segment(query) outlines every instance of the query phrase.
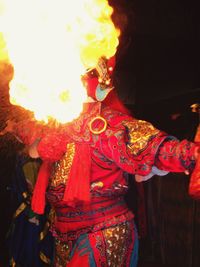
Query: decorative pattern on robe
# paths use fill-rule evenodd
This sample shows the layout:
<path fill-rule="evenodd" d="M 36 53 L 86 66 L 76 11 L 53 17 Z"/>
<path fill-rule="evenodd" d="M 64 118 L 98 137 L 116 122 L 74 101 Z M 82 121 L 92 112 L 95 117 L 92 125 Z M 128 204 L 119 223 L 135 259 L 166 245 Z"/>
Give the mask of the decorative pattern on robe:
<path fill-rule="evenodd" d="M 51 228 L 54 235 L 57 239 L 66 244 L 74 243 L 71 252 L 73 256 L 67 266 L 75 266 L 72 261 L 81 260 L 81 256 L 76 249 L 79 245 L 80 240 L 87 238 L 90 234 L 97 235 L 99 230 L 101 235 L 108 233 L 110 228 L 117 230 L 119 226 L 132 221 L 134 216 L 125 203 L 124 198 L 128 188 L 127 173 L 139 176 L 141 181 L 152 176 L 154 174 L 165 174 L 169 171 L 180 172 L 187 170 L 191 171 L 194 167 L 194 158 L 193 156 L 196 145 L 186 140 L 181 142 L 163 132 L 156 129 L 148 122 L 137 120 L 128 115 L 106 108 L 102 109 L 101 116 L 107 120 L 107 129 L 102 133 L 97 135 L 93 134 L 89 131 L 89 123 L 98 113 L 99 107 L 94 104 L 89 106 L 87 111 L 83 112 L 79 118 L 70 124 L 68 124 L 54 130 L 50 129 L 41 133 L 39 130 L 39 137 L 41 140 L 38 146 L 38 151 L 42 159 L 51 162 L 55 165 L 54 171 L 51 176 L 47 196 L 49 201 L 55 210 L 56 218 Z M 86 145 L 88 154 L 90 154 L 91 162 L 86 161 L 81 162 L 85 155 L 79 155 L 78 160 L 75 167 L 80 177 L 78 177 L 74 171 L 73 183 L 69 183 L 70 181 L 67 176 L 60 177 L 60 168 L 55 166 L 61 166 L 69 168 L 62 162 L 73 155 L 68 145 L 73 143 L 77 146 Z M 64 199 L 65 191 L 68 185 L 75 186 L 69 189 L 72 191 L 81 190 L 81 185 L 85 185 L 89 181 L 91 203 L 77 202 L 72 205 Z M 84 162 L 84 168 L 89 170 L 90 176 L 88 181 L 83 174 L 81 178 L 81 169 Z M 101 122 L 97 120 L 92 126 L 96 129 L 101 129 Z M 96 247 L 92 244 L 90 239 L 90 247 L 95 255 L 97 255 Z M 131 244 L 134 254 L 135 239 L 133 240 Z M 79 188 L 78 190 L 75 183 L 79 179 Z M 111 248 L 107 240 L 107 252 Z M 124 262 L 121 266 L 137 266 L 126 264 Z M 130 248 L 127 245 L 125 248 L 127 254 Z M 96 262 L 94 266 L 103 266 Z M 92 255 L 88 250 L 87 256 Z M 89 262 L 86 266 L 93 266 Z M 111 235 L 108 239 L 112 239 Z M 86 256 L 85 260 L 89 260 Z"/>

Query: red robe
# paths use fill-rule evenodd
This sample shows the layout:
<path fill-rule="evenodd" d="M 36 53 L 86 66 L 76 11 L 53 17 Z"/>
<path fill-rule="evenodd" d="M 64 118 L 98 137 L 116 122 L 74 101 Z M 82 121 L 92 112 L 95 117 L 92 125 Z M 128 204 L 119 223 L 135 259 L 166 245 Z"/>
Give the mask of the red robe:
<path fill-rule="evenodd" d="M 99 134 L 93 134 L 90 130 L 89 126 L 92 119 L 99 114 L 99 106 L 96 102 L 88 105 L 85 111 L 81 114 L 79 118 L 70 123 L 55 129 L 33 125 L 30 130 L 24 130 L 27 129 L 25 125 L 18 125 L 16 131 L 18 136 L 27 144 L 31 144 L 36 138 L 40 140 L 39 144 L 37 148 L 40 156 L 44 162 L 40 172 L 33 197 L 32 206 L 36 212 L 42 213 L 45 205 L 45 193 L 48 186 L 47 197 L 55 211 L 56 216 L 51 228 L 56 238 L 63 242 L 73 242 L 79 239 L 84 234 L 95 233 L 133 221 L 134 216 L 125 203 L 124 198 L 128 188 L 127 173 L 135 175 L 137 181 L 142 181 L 147 179 L 155 174 L 163 175 L 169 172 L 184 172 L 185 170 L 192 171 L 195 165 L 194 152 L 197 146 L 193 143 L 186 140 L 180 141 L 153 127 L 150 123 L 135 119 L 130 116 L 108 108 L 103 108 L 100 115 L 107 121 L 107 127 L 105 131 Z M 102 121 L 96 120 L 92 125 L 93 130 L 101 130 L 103 126 Z M 135 240 L 133 237 L 131 245 L 133 250 Z M 130 259 L 130 255 L 127 253 L 124 259 Z M 132 266 L 130 261 L 123 266 Z M 130 252 L 130 246 L 125 249 Z"/>

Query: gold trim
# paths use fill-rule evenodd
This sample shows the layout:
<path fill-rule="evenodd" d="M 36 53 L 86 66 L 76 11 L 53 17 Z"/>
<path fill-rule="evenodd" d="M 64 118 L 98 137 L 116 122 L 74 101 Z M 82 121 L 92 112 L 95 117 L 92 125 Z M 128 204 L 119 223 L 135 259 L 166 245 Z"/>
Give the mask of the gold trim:
<path fill-rule="evenodd" d="M 44 239 L 48 232 L 49 231 L 50 223 L 47 221 L 44 227 L 44 230 L 41 232 L 40 233 L 39 240 L 42 241 Z"/>
<path fill-rule="evenodd" d="M 40 259 L 46 264 L 50 265 L 51 263 L 51 261 L 44 253 L 40 251 Z"/>
<path fill-rule="evenodd" d="M 13 216 L 15 218 L 20 215 L 18 214 L 21 214 L 21 211 L 22 213 L 27 206 L 27 204 L 23 202 L 23 204 L 22 202 L 16 211 Z"/>
<path fill-rule="evenodd" d="M 96 69 L 98 73 L 99 78 L 98 79 L 98 80 L 101 85 L 102 89 L 106 89 L 111 83 L 111 78 L 108 70 L 107 63 L 107 59 L 105 57 L 101 57 L 99 60 L 97 66 L 96 64 Z"/>

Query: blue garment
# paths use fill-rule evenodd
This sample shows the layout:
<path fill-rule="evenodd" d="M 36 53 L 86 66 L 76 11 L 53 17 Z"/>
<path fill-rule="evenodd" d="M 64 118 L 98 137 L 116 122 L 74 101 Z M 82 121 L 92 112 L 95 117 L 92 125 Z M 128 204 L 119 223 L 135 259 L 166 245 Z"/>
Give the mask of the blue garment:
<path fill-rule="evenodd" d="M 44 233 L 44 238 L 40 239 L 41 234 L 48 225 L 48 216 L 50 211 L 50 207 L 46 207 L 45 215 L 39 215 L 34 213 L 31 209 L 30 203 L 31 193 L 29 191 L 27 178 L 24 173 L 23 167 L 27 163 L 31 162 L 39 166 L 40 162 L 32 159 L 20 156 L 17 160 L 16 165 L 15 171 L 13 177 L 13 183 L 11 187 L 13 194 L 13 200 L 17 207 L 14 216 L 8 235 L 8 242 L 9 256 L 11 264 L 11 267 L 14 262 L 16 266 L 25 267 L 38 267 L 47 266 L 46 263 L 50 264 L 53 256 L 54 242 L 53 238 L 50 232 Z"/>

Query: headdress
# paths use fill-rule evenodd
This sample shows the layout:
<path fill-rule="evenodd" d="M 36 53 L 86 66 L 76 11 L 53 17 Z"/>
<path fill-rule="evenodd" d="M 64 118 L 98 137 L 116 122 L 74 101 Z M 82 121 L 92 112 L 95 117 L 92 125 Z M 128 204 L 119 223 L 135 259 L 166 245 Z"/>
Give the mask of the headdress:
<path fill-rule="evenodd" d="M 81 78 L 86 88 L 88 96 L 93 98 L 94 100 L 102 102 L 113 88 L 113 86 L 112 75 L 114 70 L 115 64 L 115 57 L 109 58 L 111 59 L 106 59 L 105 57 L 101 57 L 99 60 L 97 65 L 95 69 L 91 69 L 87 71 L 85 75 Z"/>

